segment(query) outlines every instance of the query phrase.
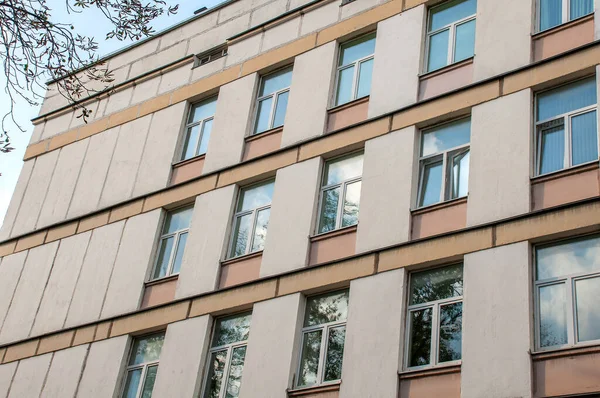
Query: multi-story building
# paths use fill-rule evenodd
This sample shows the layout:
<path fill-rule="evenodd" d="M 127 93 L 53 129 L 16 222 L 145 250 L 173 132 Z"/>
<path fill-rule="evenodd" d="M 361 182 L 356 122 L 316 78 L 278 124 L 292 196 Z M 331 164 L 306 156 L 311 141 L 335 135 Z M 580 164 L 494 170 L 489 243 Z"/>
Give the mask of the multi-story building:
<path fill-rule="evenodd" d="M 353 0 L 233 0 L 206 11 L 148 40 L 107 57 L 108 66 L 115 71 L 116 89 L 81 100 L 95 113 L 86 125 L 51 83 L 25 157 L 25 163 L 0 236 L 0 397 L 381 398 L 480 398 L 598 396 L 600 387 L 600 202 L 596 76 L 600 62 L 600 30 L 592 0 Z"/>

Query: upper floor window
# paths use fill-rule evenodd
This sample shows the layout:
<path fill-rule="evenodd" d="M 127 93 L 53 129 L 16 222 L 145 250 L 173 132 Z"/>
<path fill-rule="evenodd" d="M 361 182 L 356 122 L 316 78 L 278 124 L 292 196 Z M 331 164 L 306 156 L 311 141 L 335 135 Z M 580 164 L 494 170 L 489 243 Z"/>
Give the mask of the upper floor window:
<path fill-rule="evenodd" d="M 600 310 L 598 306 L 598 301 L 600 289 L 600 236 L 592 236 L 540 247 L 536 249 L 535 270 L 536 326 L 537 348 L 558 348 L 592 342 L 598 343 L 600 339 Z"/>
<path fill-rule="evenodd" d="M 320 205 L 319 214 L 318 233 L 322 233 L 341 228 L 357 224 L 358 220 L 363 162 L 363 152 L 328 161 L 325 166 L 320 197 Z"/>
<path fill-rule="evenodd" d="M 277 127 L 283 126 L 287 107 L 290 88 L 292 75 L 292 67 L 289 67 L 262 77 L 257 102 L 257 112 L 253 134 L 258 134 Z"/>
<path fill-rule="evenodd" d="M 536 175 L 544 174 L 596 160 L 598 159 L 598 138 L 596 110 L 597 106 L 596 81 L 594 77 L 566 85 L 538 94 L 536 102 Z"/>
<path fill-rule="evenodd" d="M 335 99 L 335 106 L 339 105 L 370 95 L 372 73 L 374 60 L 375 43 L 376 33 L 371 33 L 341 45 L 340 50 L 337 72 L 337 83 Z"/>
<path fill-rule="evenodd" d="M 216 319 L 211 346 L 209 353 L 203 398 L 238 398 L 240 389 L 247 345 L 247 341 L 249 336 L 251 317 L 251 312 L 237 315 L 218 319 Z"/>
<path fill-rule="evenodd" d="M 433 71 L 443 67 L 472 57 L 474 53 L 476 14 L 477 5 L 476 0 L 452 0 L 438 6 L 434 7 L 429 11 L 426 49 L 427 59 L 427 72 Z"/>
<path fill-rule="evenodd" d="M 539 9 L 538 16 L 539 31 L 543 31 L 589 14 L 594 13 L 594 0 L 538 0 Z"/>
<path fill-rule="evenodd" d="M 122 398 L 151 398 L 156 378 L 159 363 L 159 359 L 164 340 L 164 333 L 159 333 L 148 336 L 140 337 L 135 339 L 132 347 L 126 372 L 125 384 L 124 389 L 122 394 Z"/>
<path fill-rule="evenodd" d="M 228 257 L 231 258 L 263 250 L 266 238 L 274 186 L 274 180 L 270 180 L 265 182 L 242 189 L 239 196 L 236 212 L 234 216 L 232 237 Z"/>
<path fill-rule="evenodd" d="M 407 349 L 406 368 L 413 368 L 433 366 L 443 363 L 447 364 L 461 360 L 462 346 L 462 307 L 463 285 L 463 268 L 461 264 L 412 273 L 410 277 L 410 285 L 407 324 L 407 334 L 409 338 L 407 342 Z"/>
<path fill-rule="evenodd" d="M 185 207 L 168 212 L 165 221 L 161 237 L 160 238 L 156 263 L 152 275 L 152 279 L 156 279 L 167 276 L 179 273 L 182 262 L 190 224 L 193 212 L 193 207 Z"/>
<path fill-rule="evenodd" d="M 198 155 L 202 155 L 206 153 L 212 127 L 216 107 L 217 97 L 213 97 L 199 103 L 192 105 L 190 111 L 186 128 L 186 134 L 182 152 L 182 160 L 188 159 Z"/>
<path fill-rule="evenodd" d="M 198 67 L 217 60 L 227 55 L 228 53 L 228 49 L 226 45 L 219 47 L 197 55 L 195 57 L 195 63 L 194 67 Z"/>
<path fill-rule="evenodd" d="M 418 195 L 418 207 L 426 206 L 447 200 L 463 197 L 468 194 L 468 185 L 470 150 L 470 118 L 455 121 L 429 130 L 423 131 L 421 135 L 419 186 Z"/>
<path fill-rule="evenodd" d="M 297 382 L 297 387 L 304 387 L 338 381 L 341 377 L 348 307 L 349 291 L 345 290 L 307 298 L 305 314 L 302 332 L 302 341 Z"/>

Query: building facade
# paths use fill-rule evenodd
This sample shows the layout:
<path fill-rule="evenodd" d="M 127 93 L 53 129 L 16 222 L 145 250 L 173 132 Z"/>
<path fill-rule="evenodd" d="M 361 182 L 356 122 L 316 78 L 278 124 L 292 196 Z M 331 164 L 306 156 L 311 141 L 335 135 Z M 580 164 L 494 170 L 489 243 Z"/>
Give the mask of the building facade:
<path fill-rule="evenodd" d="M 86 124 L 50 83 L 0 235 L 0 398 L 40 397 L 341 398 L 486 398 L 600 396 L 600 189 L 597 98 L 600 57 L 600 29 L 593 0 L 312 0 L 231 0 L 149 39 L 105 58 L 115 77 L 115 88 L 81 100 L 94 112 Z"/>

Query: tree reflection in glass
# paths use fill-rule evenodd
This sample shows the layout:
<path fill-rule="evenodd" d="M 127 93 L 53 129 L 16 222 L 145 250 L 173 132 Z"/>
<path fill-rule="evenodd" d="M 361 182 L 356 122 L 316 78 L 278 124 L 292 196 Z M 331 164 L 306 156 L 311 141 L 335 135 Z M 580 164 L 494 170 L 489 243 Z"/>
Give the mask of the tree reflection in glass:
<path fill-rule="evenodd" d="M 242 373 L 245 359 L 246 351 L 247 346 L 242 346 L 233 349 L 228 381 L 226 393 L 226 398 L 236 398 L 239 396 L 239 392 L 241 385 Z"/>
<path fill-rule="evenodd" d="M 221 387 L 225 365 L 226 358 L 227 354 L 227 350 L 222 350 L 211 354 L 211 358 L 209 364 L 207 383 L 207 387 L 204 396 L 206 398 L 219 398 L 219 395 Z"/>
<path fill-rule="evenodd" d="M 341 376 L 346 327 L 342 325 L 342 327 L 333 328 L 329 330 L 328 342 L 326 358 L 324 381 L 340 380 Z"/>
<path fill-rule="evenodd" d="M 317 383 L 317 375 L 319 362 L 322 337 L 322 330 L 317 330 L 315 331 L 306 333 L 304 336 L 304 340 L 302 346 L 302 353 L 299 376 L 298 386 L 303 386 L 312 385 Z"/>
<path fill-rule="evenodd" d="M 462 347 L 462 302 L 442 306 L 440 310 L 440 324 L 439 345 L 438 362 L 444 362 L 453 361 L 461 359 Z"/>
<path fill-rule="evenodd" d="M 348 297 L 349 293 L 346 289 L 345 291 L 324 295 L 307 298 L 306 312 L 304 326 L 308 326 L 324 324 L 337 321 L 346 320 L 348 308 Z"/>
<path fill-rule="evenodd" d="M 411 277 L 411 295 L 410 304 L 412 305 L 439 300 L 449 298 L 462 296 L 463 290 L 462 263 L 457 265 L 451 266 L 415 273 Z"/>
<path fill-rule="evenodd" d="M 430 364 L 431 348 L 432 314 L 432 308 L 428 308 L 422 310 L 411 312 L 410 320 L 411 324 L 410 328 L 411 332 L 410 343 L 409 366 L 422 366 Z"/>

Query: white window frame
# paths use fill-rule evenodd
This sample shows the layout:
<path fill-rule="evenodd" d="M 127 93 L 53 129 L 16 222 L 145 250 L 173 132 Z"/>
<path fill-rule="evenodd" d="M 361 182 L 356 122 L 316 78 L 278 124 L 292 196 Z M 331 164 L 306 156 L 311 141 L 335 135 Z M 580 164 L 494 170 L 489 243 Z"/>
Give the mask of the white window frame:
<path fill-rule="evenodd" d="M 439 340 L 440 318 L 439 320 L 440 307 L 457 303 L 463 303 L 463 296 L 458 296 L 444 299 L 412 305 L 407 305 L 406 325 L 406 330 L 404 368 L 406 370 L 416 370 L 425 369 L 443 366 L 450 366 L 462 364 L 462 359 L 453 361 L 439 362 Z M 412 331 L 411 328 L 411 313 L 428 308 L 432 308 L 432 327 L 430 351 L 430 364 L 419 366 L 410 366 L 410 355 Z M 409 276 L 407 304 L 410 302 L 410 289 L 412 278 L 414 273 L 418 273 L 420 271 L 414 271 Z M 449 264 L 439 268 L 443 268 L 459 264 Z M 461 328 L 461 338 L 462 336 L 462 326 Z M 463 284 L 464 282 L 464 273 L 463 275 Z"/>
<path fill-rule="evenodd" d="M 201 154 L 198 153 L 199 148 L 204 134 L 204 128 L 206 123 L 214 120 L 214 114 L 206 118 L 198 120 L 199 121 L 189 123 L 189 119 L 196 106 L 208 101 L 216 100 L 218 96 L 212 96 L 201 101 L 191 104 L 188 113 L 188 122 L 185 127 L 184 134 L 184 138 L 183 142 L 181 146 L 181 150 L 180 161 L 191 159 L 195 157 L 201 156 L 206 154 L 206 152 Z M 187 138 L 190 130 L 199 125 L 200 125 L 198 138 L 194 146 L 194 155 L 189 158 L 184 158 L 185 155 L 184 151 Z"/>
<path fill-rule="evenodd" d="M 174 261 L 180 242 L 181 235 L 184 234 L 189 233 L 189 225 L 188 227 L 166 234 L 161 235 L 158 241 L 158 245 L 156 251 L 154 265 L 150 277 L 150 281 L 157 280 L 178 274 L 180 273 L 173 273 Z M 160 251 L 163 241 L 168 239 L 174 236 L 174 241 L 169 259 L 169 263 L 166 274 L 161 277 L 154 278 L 154 275 L 159 264 L 160 255 Z M 167 211 L 160 229 L 164 231 L 169 214 L 180 210 L 193 209 L 194 205 L 188 205 Z"/>
<path fill-rule="evenodd" d="M 539 33 L 553 29 L 571 21 L 570 14 L 570 4 L 571 0 L 562 0 L 562 19 L 560 24 L 543 30 L 541 28 L 541 0 L 536 0 L 536 32 Z M 577 18 L 575 19 L 583 18 L 590 15 L 594 15 L 594 10 L 592 12 L 583 16 Z"/>
<path fill-rule="evenodd" d="M 128 365 L 126 369 L 122 384 L 121 392 L 120 396 L 122 397 L 125 392 L 125 388 L 127 387 L 127 380 L 130 372 L 134 371 L 138 369 L 142 369 L 142 371 L 138 385 L 136 396 L 136 398 L 140 398 L 143 391 L 143 388 L 146 382 L 145 378 L 149 367 L 157 366 L 158 367 L 160 360 L 154 360 L 156 361 L 151 361 L 133 365 Z M 162 334 L 166 334 L 163 332 L 160 332 L 136 337 L 132 340 L 127 359 L 128 363 L 131 361 L 131 358 L 136 341 L 155 335 Z"/>
<path fill-rule="evenodd" d="M 471 15 L 442 27 L 434 31 L 430 31 L 431 14 L 438 8 L 446 4 L 446 2 L 432 7 L 428 10 L 427 23 L 427 31 L 425 47 L 425 67 L 423 73 L 425 74 L 434 72 L 443 68 L 465 60 L 453 62 L 456 50 L 455 43 L 456 45 L 456 28 L 460 25 L 476 20 L 477 13 Z M 447 63 L 442 67 L 429 71 L 429 52 L 431 37 L 445 30 L 449 30 L 449 35 L 447 57 Z M 448 0 L 453 1 L 455 0 Z"/>
<path fill-rule="evenodd" d="M 339 64 L 336 69 L 335 85 L 332 98 L 333 107 L 342 106 L 357 99 L 358 93 L 360 70 L 361 65 L 364 63 L 374 59 L 375 52 L 372 54 L 359 59 L 351 63 L 341 66 Z M 341 71 L 351 67 L 355 67 L 353 77 L 352 87 L 351 91 L 352 95 L 350 100 L 341 104 L 336 104 L 337 100 L 337 94 L 340 82 Z M 374 31 L 350 40 L 339 44 L 338 49 L 338 64 L 340 63 L 339 57 L 341 53 L 342 47 L 350 45 L 354 42 L 358 41 L 369 35 L 374 35 L 373 39 L 376 40 L 376 32 Z M 368 95 L 359 98 L 364 98 L 370 95 Z"/>
<path fill-rule="evenodd" d="M 275 109 L 276 111 L 280 95 L 290 91 L 291 85 L 286 87 L 269 94 L 264 95 L 260 97 L 257 97 L 255 104 L 254 118 L 252 132 L 251 136 L 258 135 L 265 133 L 277 127 L 273 127 L 275 119 Z M 257 132 L 257 124 L 259 116 L 260 103 L 265 100 L 270 99 L 268 98 L 273 98 L 270 111 L 269 122 L 267 130 L 261 132 Z M 266 79 L 275 74 L 289 68 L 290 72 L 293 73 L 293 65 L 288 65 L 288 66 L 280 68 L 277 70 L 267 74 L 261 77 L 259 84 L 259 91 L 265 80 Z"/>

